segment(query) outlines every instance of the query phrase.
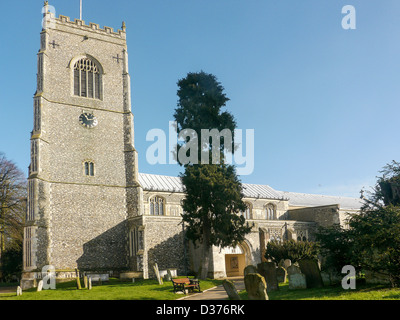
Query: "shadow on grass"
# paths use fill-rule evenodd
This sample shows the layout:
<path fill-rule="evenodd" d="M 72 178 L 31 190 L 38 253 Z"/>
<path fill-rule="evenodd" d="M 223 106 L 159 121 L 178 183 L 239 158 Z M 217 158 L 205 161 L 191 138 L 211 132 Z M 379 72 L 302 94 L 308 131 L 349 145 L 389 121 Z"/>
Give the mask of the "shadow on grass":
<path fill-rule="evenodd" d="M 340 285 L 334 286 L 326 286 L 322 288 L 303 289 L 293 290 L 289 289 L 288 283 L 279 285 L 279 290 L 268 293 L 269 300 L 390 300 L 400 299 L 400 289 L 388 287 L 383 285 L 363 285 L 357 286 L 357 289 L 353 290 L 345 290 Z M 248 300 L 248 296 L 246 290 L 239 293 L 242 300 Z"/>

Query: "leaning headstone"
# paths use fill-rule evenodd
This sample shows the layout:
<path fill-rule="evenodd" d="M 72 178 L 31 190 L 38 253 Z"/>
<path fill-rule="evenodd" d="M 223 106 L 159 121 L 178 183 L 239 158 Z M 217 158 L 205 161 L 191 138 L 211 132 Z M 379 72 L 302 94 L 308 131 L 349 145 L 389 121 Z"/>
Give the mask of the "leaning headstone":
<path fill-rule="evenodd" d="M 258 273 L 262 276 L 263 276 L 266 282 L 268 292 L 275 291 L 279 289 L 278 284 L 276 271 L 276 267 L 274 262 L 263 262 L 257 265 L 257 267 Z"/>
<path fill-rule="evenodd" d="M 293 265 L 292 265 L 287 269 L 288 274 L 289 284 L 289 289 L 306 289 L 307 287 L 306 282 L 306 278 L 304 274 L 302 274 L 300 268 L 297 267 Z"/>
<path fill-rule="evenodd" d="M 250 273 L 258 273 L 257 269 L 256 267 L 252 265 L 249 265 L 245 267 L 244 272 L 244 276 L 245 276 Z"/>
<path fill-rule="evenodd" d="M 16 291 L 17 296 L 22 296 L 22 289 L 19 285 L 17 288 L 17 293 Z"/>
<path fill-rule="evenodd" d="M 75 271 L 76 275 L 76 279 L 77 289 L 80 290 L 81 288 L 80 276 L 79 271 L 76 267 Z"/>
<path fill-rule="evenodd" d="M 319 288 L 323 287 L 323 282 L 317 260 L 305 259 L 303 259 L 299 261 L 300 268 L 302 273 L 305 275 L 306 279 L 307 288 Z"/>
<path fill-rule="evenodd" d="M 154 268 L 155 273 L 158 281 L 161 286 L 163 283 L 163 281 L 160 275 L 157 263 L 156 263 L 153 268 Z"/>
<path fill-rule="evenodd" d="M 38 282 L 37 291 L 38 292 L 42 291 L 43 287 L 43 280 L 41 280 Z"/>
<path fill-rule="evenodd" d="M 228 280 L 224 280 L 223 282 L 223 286 L 226 292 L 227 293 L 230 300 L 241 300 L 241 299 L 233 282 L 232 282 Z"/>
<path fill-rule="evenodd" d="M 267 289 L 267 285 L 264 279 L 260 274 L 254 273 L 250 273 L 246 275 L 244 279 L 246 291 L 247 291 L 249 300 L 268 300 Z"/>
<path fill-rule="evenodd" d="M 276 274 L 278 283 L 284 283 L 286 282 L 287 272 L 282 266 L 276 268 Z"/>

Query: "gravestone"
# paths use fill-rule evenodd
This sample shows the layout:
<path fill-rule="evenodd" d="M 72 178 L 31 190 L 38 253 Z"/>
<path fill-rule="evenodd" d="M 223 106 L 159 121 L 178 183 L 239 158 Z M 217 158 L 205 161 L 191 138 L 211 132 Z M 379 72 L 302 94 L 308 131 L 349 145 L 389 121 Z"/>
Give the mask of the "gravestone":
<path fill-rule="evenodd" d="M 301 273 L 301 271 L 299 267 L 292 265 L 287 270 L 289 282 L 289 289 L 305 289 L 307 288 L 305 275 Z"/>
<path fill-rule="evenodd" d="M 170 281 L 173 277 L 170 269 L 167 269 L 167 274 L 169 278 Z"/>
<path fill-rule="evenodd" d="M 278 283 L 284 283 L 286 282 L 287 272 L 282 266 L 276 268 L 276 274 Z"/>
<path fill-rule="evenodd" d="M 88 277 L 88 290 L 91 290 L 92 288 L 92 278 L 90 277 Z"/>
<path fill-rule="evenodd" d="M 83 279 L 84 281 L 84 288 L 87 289 L 88 287 L 88 277 L 85 275 Z"/>
<path fill-rule="evenodd" d="M 303 259 L 299 261 L 299 263 L 301 272 L 305 275 L 306 279 L 307 288 L 319 288 L 323 287 L 323 282 L 317 260 L 305 259 Z"/>
<path fill-rule="evenodd" d="M 246 275 L 244 279 L 246 291 L 247 291 L 249 300 L 268 300 L 267 289 L 267 285 L 264 279 L 260 274 L 254 273 L 250 273 Z"/>
<path fill-rule="evenodd" d="M 19 285 L 17 288 L 17 293 L 16 291 L 17 296 L 22 296 L 22 289 Z"/>
<path fill-rule="evenodd" d="M 292 264 L 290 259 L 285 259 L 283 263 L 283 267 L 287 270 Z"/>
<path fill-rule="evenodd" d="M 160 275 L 157 263 L 155 263 L 154 267 L 153 267 L 158 281 L 161 286 L 163 283 L 163 281 Z"/>
<path fill-rule="evenodd" d="M 324 285 L 328 286 L 332 284 L 331 283 L 330 274 L 327 272 L 321 272 L 321 277 Z"/>
<path fill-rule="evenodd" d="M 223 282 L 223 286 L 226 292 L 227 293 L 230 300 L 241 300 L 241 299 L 233 282 L 232 282 L 228 280 L 224 280 Z"/>
<path fill-rule="evenodd" d="M 276 267 L 274 262 L 263 262 L 257 265 L 257 267 L 258 273 L 262 276 L 263 276 L 266 282 L 268 292 L 275 291 L 279 289 L 276 271 Z"/>
<path fill-rule="evenodd" d="M 42 291 L 43 287 L 43 280 L 41 280 L 38 282 L 37 291 L 38 292 Z"/>
<path fill-rule="evenodd" d="M 244 276 L 245 276 L 250 273 L 258 273 L 257 269 L 256 267 L 252 265 L 249 265 L 245 267 L 244 272 Z"/>

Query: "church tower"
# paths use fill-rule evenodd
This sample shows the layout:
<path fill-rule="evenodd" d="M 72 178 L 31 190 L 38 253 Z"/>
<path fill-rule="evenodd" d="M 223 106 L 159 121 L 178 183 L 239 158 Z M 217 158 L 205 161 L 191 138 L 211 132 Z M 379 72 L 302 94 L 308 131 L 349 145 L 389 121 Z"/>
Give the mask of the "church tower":
<path fill-rule="evenodd" d="M 45 1 L 43 27 L 40 37 L 40 49 L 38 53 L 37 89 L 34 97 L 34 124 L 31 136 L 31 159 L 28 182 L 28 206 L 24 235 L 23 282 L 26 286 L 40 275 L 42 268 L 47 265 L 55 266 L 58 275 L 67 277 L 75 273 L 75 269 L 86 271 L 105 271 L 116 272 L 129 268 L 128 220 L 141 214 L 141 204 L 142 190 L 138 182 L 138 157 L 134 145 L 133 115 L 131 111 L 131 97 L 125 22 L 117 33 L 110 27 L 100 28 L 98 24 L 91 23 L 87 25 L 80 19 L 72 21 L 66 16 L 54 17 Z"/>

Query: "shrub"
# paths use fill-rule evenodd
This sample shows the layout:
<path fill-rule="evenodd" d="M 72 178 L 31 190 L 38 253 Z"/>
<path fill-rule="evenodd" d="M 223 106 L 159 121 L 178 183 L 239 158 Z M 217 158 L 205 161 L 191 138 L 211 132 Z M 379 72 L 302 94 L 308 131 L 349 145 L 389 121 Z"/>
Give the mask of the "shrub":
<path fill-rule="evenodd" d="M 273 240 L 268 243 L 266 249 L 265 258 L 273 261 L 278 264 L 282 259 L 290 259 L 292 263 L 294 263 L 302 259 L 310 259 L 317 260 L 320 249 L 319 251 L 319 246 L 316 242 L 304 241 L 298 241 L 290 240 L 281 242 L 279 241 Z"/>

